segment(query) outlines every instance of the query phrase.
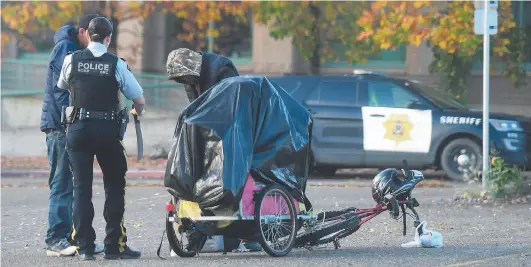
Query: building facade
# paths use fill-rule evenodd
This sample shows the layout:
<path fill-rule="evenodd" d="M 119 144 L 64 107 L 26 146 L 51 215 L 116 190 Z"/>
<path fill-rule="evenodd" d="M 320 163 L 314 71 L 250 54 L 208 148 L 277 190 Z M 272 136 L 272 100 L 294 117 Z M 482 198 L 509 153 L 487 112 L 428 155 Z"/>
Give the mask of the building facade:
<path fill-rule="evenodd" d="M 160 14 L 156 14 L 147 19 L 131 20 L 120 24 L 120 32 L 118 40 L 118 53 L 130 58 L 130 63 L 136 71 L 164 73 L 166 58 L 170 51 L 180 46 L 175 42 L 176 36 L 172 29 L 171 17 Z M 308 73 L 309 66 L 308 61 L 301 57 L 290 38 L 276 40 L 270 36 L 268 29 L 264 25 L 250 24 L 249 33 L 243 35 L 251 40 L 235 53 L 231 57 L 241 73 L 265 75 L 301 74 Z M 359 68 L 384 72 L 394 75 L 409 77 L 427 83 L 431 86 L 437 86 L 439 79 L 439 75 L 429 73 L 429 65 L 433 58 L 431 50 L 426 44 L 419 46 L 400 47 L 395 51 L 390 50 L 382 52 L 379 56 L 371 58 L 367 63 L 355 66 L 340 62 L 325 62 L 321 67 L 321 74 L 337 74 L 342 75 L 352 73 L 352 69 Z M 529 86 L 521 88 L 515 88 L 510 80 L 502 77 L 496 73 L 492 73 L 490 84 L 492 110 L 531 116 L 531 109 L 528 104 L 531 99 L 531 79 L 528 79 Z M 482 108 L 482 67 L 479 63 L 474 69 L 467 85 L 468 89 L 468 102 L 471 107 Z M 515 20 L 520 25 L 531 27 L 531 16 L 523 15 L 531 13 L 531 2 L 523 1 L 513 3 Z M 531 71 L 531 57 L 527 56 L 526 69 Z M 127 48 L 127 44 L 136 48 Z M 529 50 L 531 56 L 531 41 Z"/>

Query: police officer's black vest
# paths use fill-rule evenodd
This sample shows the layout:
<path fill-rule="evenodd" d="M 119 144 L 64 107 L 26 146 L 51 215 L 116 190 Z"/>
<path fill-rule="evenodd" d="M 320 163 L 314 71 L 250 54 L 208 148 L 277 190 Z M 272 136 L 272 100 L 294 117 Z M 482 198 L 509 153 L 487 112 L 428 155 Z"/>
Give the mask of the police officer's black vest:
<path fill-rule="evenodd" d="M 71 107 L 84 108 L 93 111 L 106 111 L 115 110 L 119 102 L 118 92 L 119 90 L 118 83 L 115 76 L 118 59 L 116 55 L 110 53 L 106 53 L 99 57 L 95 57 L 89 49 L 85 49 L 81 51 L 77 51 L 72 55 L 71 70 L 69 82 L 71 95 L 70 100 Z"/>

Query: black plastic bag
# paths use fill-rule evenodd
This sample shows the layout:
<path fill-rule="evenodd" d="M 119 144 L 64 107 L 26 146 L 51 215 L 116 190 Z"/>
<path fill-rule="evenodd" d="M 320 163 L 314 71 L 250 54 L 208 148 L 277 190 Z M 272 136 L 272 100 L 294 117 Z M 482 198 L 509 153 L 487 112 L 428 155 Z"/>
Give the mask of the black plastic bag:
<path fill-rule="evenodd" d="M 299 200 L 303 201 L 308 171 L 308 158 L 310 150 L 311 130 L 312 119 L 309 112 L 292 98 L 285 90 L 261 76 L 238 76 L 223 80 L 204 93 L 187 107 L 182 112 L 177 123 L 167 165 L 164 185 L 172 195 L 185 200 L 197 202 L 203 210 L 213 210 L 226 209 L 236 211 L 248 176 L 250 172 L 257 183 L 275 183 L 283 185 Z"/>

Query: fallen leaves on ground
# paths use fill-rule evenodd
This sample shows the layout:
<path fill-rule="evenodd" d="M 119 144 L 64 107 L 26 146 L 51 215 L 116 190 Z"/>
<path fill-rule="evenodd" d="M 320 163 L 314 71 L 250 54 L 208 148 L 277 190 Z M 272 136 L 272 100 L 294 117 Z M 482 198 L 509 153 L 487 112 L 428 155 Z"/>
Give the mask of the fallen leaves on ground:
<path fill-rule="evenodd" d="M 439 180 L 424 180 L 422 181 L 416 185 L 416 188 L 449 188 L 454 187 L 449 184 Z"/>

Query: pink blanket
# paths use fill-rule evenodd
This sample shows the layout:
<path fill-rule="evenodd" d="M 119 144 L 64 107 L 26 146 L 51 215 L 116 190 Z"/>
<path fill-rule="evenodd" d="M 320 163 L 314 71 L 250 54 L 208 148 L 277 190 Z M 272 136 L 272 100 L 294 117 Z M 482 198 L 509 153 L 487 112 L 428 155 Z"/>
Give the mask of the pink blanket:
<path fill-rule="evenodd" d="M 259 191 L 262 187 L 257 186 L 253 179 L 251 175 L 249 175 L 246 183 L 242 197 L 242 216 L 255 216 L 255 204 L 253 195 L 253 191 Z M 282 211 L 281 214 L 289 214 L 289 208 L 285 200 L 279 197 L 267 196 L 262 207 L 261 214 L 279 214 L 280 209 Z M 299 202 L 293 198 L 293 200 L 297 215 L 300 211 Z"/>

